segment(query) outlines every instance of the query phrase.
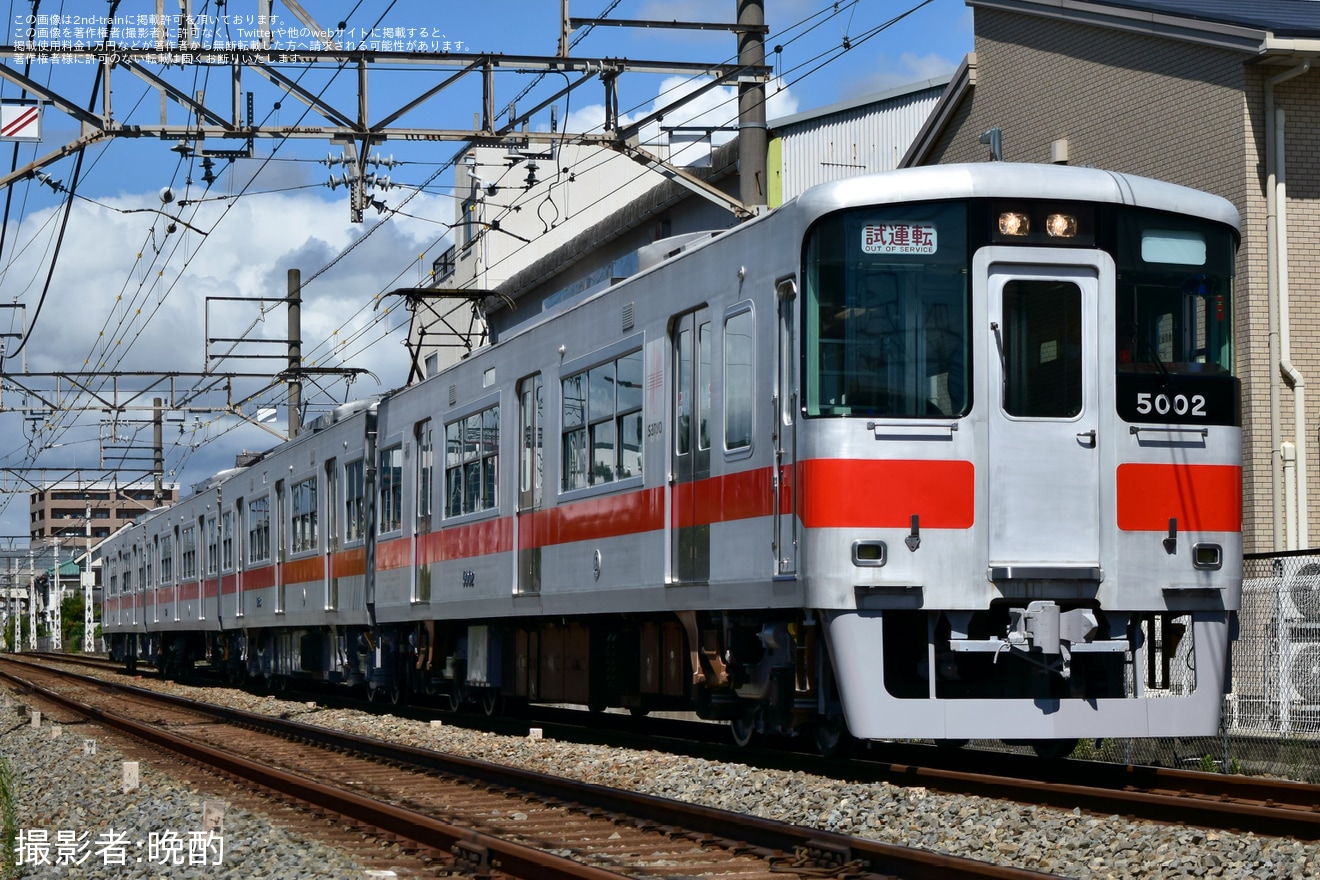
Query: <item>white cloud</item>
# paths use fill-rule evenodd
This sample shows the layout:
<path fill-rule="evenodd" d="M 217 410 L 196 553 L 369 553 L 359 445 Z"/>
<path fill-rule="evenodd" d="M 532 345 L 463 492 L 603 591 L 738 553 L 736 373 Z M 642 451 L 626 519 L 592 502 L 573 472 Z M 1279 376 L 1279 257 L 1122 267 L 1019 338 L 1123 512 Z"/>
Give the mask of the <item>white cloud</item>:
<path fill-rule="evenodd" d="M 316 366 L 346 366 L 371 371 L 384 387 L 363 376 L 350 390 L 354 398 L 402 384 L 409 368 L 401 331 L 387 338 L 384 331 L 407 322 L 402 298 L 376 296 L 383 291 L 425 283 L 428 269 L 445 245 L 432 245 L 445 234 L 445 227 L 422 219 L 396 217 L 317 278 L 311 278 L 376 223 L 377 213 L 369 210 L 365 224 L 350 223 L 348 200 L 341 192 L 332 202 L 306 192 L 247 196 L 235 201 L 162 206 L 155 191 L 74 203 L 50 289 L 38 317 L 36 311 L 57 222 L 47 222 L 56 208 L 25 217 L 21 236 L 40 235 L 19 253 L 23 241 L 6 243 L 5 255 L 14 259 L 0 279 L 4 300 L 26 302 L 31 334 L 25 352 L 29 372 L 106 370 L 201 373 L 209 353 L 216 355 L 228 346 L 205 338 L 248 336 L 270 344 L 242 346 L 249 353 L 284 355 L 288 326 L 285 305 L 270 302 L 263 320 L 257 303 L 206 303 L 206 297 L 285 297 L 288 268 L 300 268 L 304 282 L 301 318 L 304 362 Z M 242 428 L 192 455 L 186 473 L 176 476 L 186 487 L 231 464 L 238 448 L 269 448 L 277 439 L 256 428 Z M 91 427 L 65 433 L 50 431 L 37 438 L 38 446 L 78 438 L 79 442 L 44 454 L 40 462 L 99 468 L 96 423 L 105 415 L 93 411 L 79 419 Z M 31 427 L 16 413 L 0 413 L 0 428 L 11 440 L 1 452 L 3 466 L 21 465 Z M 450 199 L 419 194 L 404 210 L 415 218 L 452 219 Z M 213 361 L 211 370 L 273 375 L 285 367 L 279 359 Z M 303 400 L 324 405 L 344 400 L 345 383 L 324 378 L 325 392 L 308 382 Z M 2 526 L 11 534 L 27 531 L 21 495 L 4 510 Z M 264 380 L 234 380 L 236 401 L 265 384 Z M 214 414 L 188 413 L 188 437 L 166 436 L 167 444 L 192 439 L 193 420 L 210 421 Z M 147 391 L 137 403 L 149 405 L 151 397 L 171 397 L 169 383 Z M 232 418 L 224 418 L 203 432 L 212 437 L 234 427 Z M 225 395 L 212 393 L 195 405 L 223 405 Z M 121 379 L 121 394 L 141 386 L 141 380 Z M 185 453 L 171 448 L 166 465 L 172 469 Z M 403 202 L 400 189 L 383 194 L 392 206 Z M 120 418 L 139 422 L 150 416 L 138 410 Z M 196 381 L 182 378 L 174 386 L 182 394 Z M 278 389 L 260 398 L 267 403 L 283 396 Z M 50 387 L 48 380 L 32 379 L 25 385 Z M 24 403 L 7 389 L 7 405 Z M 19 372 L 16 358 L 5 363 L 8 371 Z M 155 212 L 164 210 L 189 226 Z"/>

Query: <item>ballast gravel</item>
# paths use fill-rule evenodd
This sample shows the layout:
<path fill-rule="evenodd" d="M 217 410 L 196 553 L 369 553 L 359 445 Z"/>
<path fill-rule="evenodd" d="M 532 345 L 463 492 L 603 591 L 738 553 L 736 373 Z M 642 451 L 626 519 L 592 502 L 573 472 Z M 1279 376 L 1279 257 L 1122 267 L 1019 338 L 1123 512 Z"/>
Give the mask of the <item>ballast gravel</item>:
<path fill-rule="evenodd" d="M 1320 876 L 1320 846 L 1312 842 L 1169 825 L 932 791 L 884 783 L 855 784 L 798 772 L 768 770 L 653 751 L 641 752 L 526 737 L 513 737 L 352 710 L 319 708 L 312 704 L 143 680 L 143 686 L 226 702 L 235 708 L 294 719 L 357 734 L 641 792 L 902 845 L 1076 878 L 1246 878 L 1303 880 Z M 134 842 L 154 832 L 199 830 L 204 795 L 144 767 L 142 787 L 132 796 L 121 794 L 120 760 L 108 748 L 83 758 L 81 733 L 57 739 L 34 730 L 11 708 L 2 715 L 0 751 L 17 776 L 20 828 L 47 829 L 53 845 L 56 830 L 87 832 L 91 840 L 110 829 L 127 831 Z M 282 831 L 275 822 L 232 810 L 226 815 L 224 864 L 218 866 L 92 865 L 92 857 L 80 868 L 42 867 L 30 877 L 144 878 L 367 877 L 367 872 L 347 857 Z"/>

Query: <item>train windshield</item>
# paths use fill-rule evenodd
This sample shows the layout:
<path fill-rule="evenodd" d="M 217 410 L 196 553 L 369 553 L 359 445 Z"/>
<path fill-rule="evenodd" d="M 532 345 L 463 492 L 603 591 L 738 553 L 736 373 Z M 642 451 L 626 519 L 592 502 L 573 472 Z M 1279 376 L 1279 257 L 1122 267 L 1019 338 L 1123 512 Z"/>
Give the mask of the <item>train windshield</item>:
<path fill-rule="evenodd" d="M 806 245 L 804 324 L 806 390 L 804 404 L 808 416 L 869 415 L 899 417 L 949 417 L 965 415 L 970 406 L 968 371 L 969 322 L 968 255 L 966 205 L 958 202 L 880 206 L 843 212 L 822 219 L 812 230 Z"/>
<path fill-rule="evenodd" d="M 1115 253 L 1118 273 L 1116 295 L 1116 337 L 1117 365 L 1119 373 L 1198 374 L 1230 374 L 1233 366 L 1232 333 L 1234 232 L 1227 227 L 1195 219 L 1135 209 L 1122 209 L 1118 217 Z"/>

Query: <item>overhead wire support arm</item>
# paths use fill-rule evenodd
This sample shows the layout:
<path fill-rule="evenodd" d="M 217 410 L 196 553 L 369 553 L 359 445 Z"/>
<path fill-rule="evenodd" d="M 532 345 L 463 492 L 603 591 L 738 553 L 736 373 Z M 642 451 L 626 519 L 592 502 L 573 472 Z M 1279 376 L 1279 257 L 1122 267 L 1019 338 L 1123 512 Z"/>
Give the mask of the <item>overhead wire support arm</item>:
<path fill-rule="evenodd" d="M 650 169 L 733 213 L 740 221 L 756 216 L 756 211 L 750 208 L 746 204 L 682 168 L 676 167 L 665 160 L 634 143 L 621 141 L 614 144 L 615 149 Z"/>

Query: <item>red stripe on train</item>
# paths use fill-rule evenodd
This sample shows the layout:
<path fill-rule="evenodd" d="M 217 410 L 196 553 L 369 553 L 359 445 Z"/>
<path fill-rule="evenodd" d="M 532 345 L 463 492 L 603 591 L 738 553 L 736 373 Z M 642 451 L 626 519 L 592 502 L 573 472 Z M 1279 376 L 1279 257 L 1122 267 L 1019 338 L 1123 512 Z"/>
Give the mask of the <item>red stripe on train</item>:
<path fill-rule="evenodd" d="M 1168 531 L 1170 518 L 1176 518 L 1178 530 L 1240 532 L 1242 528 L 1242 467 L 1229 465 L 1178 465 L 1130 463 L 1119 465 L 1116 474 L 1117 518 L 1119 529 L 1127 531 Z"/>
<path fill-rule="evenodd" d="M 919 515 L 921 528 L 968 529 L 974 524 L 975 498 L 975 470 L 972 462 L 959 460 L 872 460 L 816 459 L 799 464 L 801 520 L 806 528 L 909 528 L 912 515 Z"/>

